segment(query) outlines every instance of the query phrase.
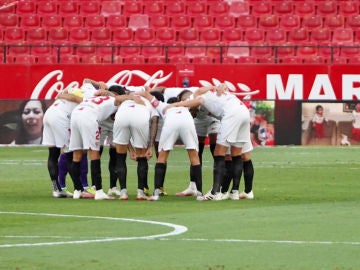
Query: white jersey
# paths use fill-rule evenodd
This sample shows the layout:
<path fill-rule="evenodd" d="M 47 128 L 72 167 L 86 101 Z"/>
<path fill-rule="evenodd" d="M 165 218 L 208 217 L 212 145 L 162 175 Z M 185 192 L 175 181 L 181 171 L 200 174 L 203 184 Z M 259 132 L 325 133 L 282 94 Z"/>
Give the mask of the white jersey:
<path fill-rule="evenodd" d="M 325 117 L 320 115 L 316 113 L 315 114 L 312 120 L 313 123 L 322 124 L 325 120 L 326 122 L 326 118 Z"/>
<path fill-rule="evenodd" d="M 76 110 L 88 110 L 90 109 L 96 112 L 98 122 L 99 121 L 103 121 L 108 118 L 111 114 L 115 113 L 118 107 L 114 105 L 115 101 L 115 98 L 110 96 L 95 96 L 85 100 L 77 106 Z"/>
<path fill-rule="evenodd" d="M 360 128 L 360 112 L 356 112 L 354 109 L 352 112 L 353 121 L 354 119 L 353 126 L 355 128 Z"/>

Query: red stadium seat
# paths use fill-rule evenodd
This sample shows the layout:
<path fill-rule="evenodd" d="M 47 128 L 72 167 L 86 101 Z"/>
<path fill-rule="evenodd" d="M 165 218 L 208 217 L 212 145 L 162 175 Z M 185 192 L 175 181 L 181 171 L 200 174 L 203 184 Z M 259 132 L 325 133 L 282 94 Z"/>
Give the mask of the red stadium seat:
<path fill-rule="evenodd" d="M 225 16 L 219 17 L 215 17 L 214 20 L 214 26 L 218 28 L 223 30 L 229 28 L 235 28 L 236 24 L 235 18 L 231 16 L 223 15 Z"/>
<path fill-rule="evenodd" d="M 47 1 L 45 2 L 38 2 L 37 5 L 37 13 L 41 15 L 53 15 L 57 14 L 58 10 L 58 7 L 56 2 Z"/>
<path fill-rule="evenodd" d="M 319 44 L 324 44 L 324 43 L 328 44 L 331 40 L 331 30 L 328 28 L 322 27 L 324 28 L 320 28 L 312 30 L 311 33 L 310 38 L 312 42 L 316 42 Z"/>
<path fill-rule="evenodd" d="M 139 28 L 145 28 L 149 27 L 149 16 L 145 14 L 133 14 L 129 16 L 128 27 L 134 31 L 135 31 Z"/>
<path fill-rule="evenodd" d="M 192 41 L 186 43 L 185 56 L 186 56 L 191 59 L 198 56 L 205 56 L 206 54 L 206 43 L 202 41 Z"/>
<path fill-rule="evenodd" d="M 273 13 L 279 15 L 288 15 L 293 14 L 294 10 L 293 2 L 291 1 L 281 1 L 279 2 L 275 2 L 273 8 Z"/>
<path fill-rule="evenodd" d="M 259 18 L 259 24 L 258 22 L 259 28 L 265 29 L 271 29 L 278 28 L 279 26 L 279 18 L 278 16 L 273 14 L 268 14 L 270 15 L 261 15 Z"/>
<path fill-rule="evenodd" d="M 282 57 L 278 58 L 278 62 L 282 64 L 295 64 L 297 65 L 302 63 L 302 58 L 294 56 L 290 56 L 286 57 Z"/>
<path fill-rule="evenodd" d="M 153 29 L 165 27 L 170 27 L 170 20 L 169 16 L 165 15 L 155 15 L 157 16 L 152 16 L 150 17 L 150 21 L 149 23 L 151 28 L 155 28 Z"/>
<path fill-rule="evenodd" d="M 341 45 L 353 45 L 354 39 L 354 33 L 353 29 L 349 28 L 338 28 L 333 30 L 333 35 L 332 40 L 334 44 Z"/>
<path fill-rule="evenodd" d="M 61 17 L 57 15 L 43 15 L 42 18 L 42 27 L 47 28 L 45 29 L 60 27 L 62 26 L 62 17 Z"/>
<path fill-rule="evenodd" d="M 46 28 L 31 28 L 26 30 L 26 39 L 28 43 L 33 44 L 33 43 L 35 44 L 42 43 L 47 41 L 47 33 L 45 29 Z"/>
<path fill-rule="evenodd" d="M 84 25 L 84 18 L 83 16 L 75 15 L 65 15 L 63 21 L 63 26 L 67 28 L 67 29 L 83 27 Z"/>
<path fill-rule="evenodd" d="M 171 20 L 171 26 L 177 30 L 178 31 L 183 29 L 190 28 L 192 25 L 191 19 L 189 16 L 183 15 L 176 15 L 178 16 L 173 16 Z"/>
<path fill-rule="evenodd" d="M 360 30 L 360 15 L 358 14 L 356 15 L 352 15 L 348 17 L 347 18 L 346 23 L 346 27 L 350 28 L 354 30 Z"/>
<path fill-rule="evenodd" d="M 85 27 L 92 28 L 98 28 L 105 27 L 105 17 L 104 17 L 101 15 L 93 15 L 89 16 L 86 16 L 85 21 Z"/>
<path fill-rule="evenodd" d="M 8 43 L 21 42 L 25 40 L 25 33 L 23 28 L 17 27 L 14 27 L 10 28 L 6 28 L 4 34 L 4 41 Z"/>
<path fill-rule="evenodd" d="M 40 64 L 52 64 L 57 63 L 57 59 L 55 55 L 40 55 L 36 57 L 37 59 L 37 63 Z"/>
<path fill-rule="evenodd" d="M 91 30 L 91 40 L 96 43 L 100 43 L 102 44 L 111 42 L 112 36 L 110 29 L 105 27 L 101 27 L 103 28 L 96 28 Z"/>
<path fill-rule="evenodd" d="M 318 49 L 315 43 L 308 43 L 303 45 L 298 47 L 297 46 L 296 55 L 304 58 L 306 57 L 310 57 L 317 56 L 318 54 Z"/>
<path fill-rule="evenodd" d="M 133 42 L 129 42 L 131 43 L 127 43 L 120 47 L 119 51 L 119 55 L 123 56 L 140 55 L 141 53 L 141 44 Z"/>
<path fill-rule="evenodd" d="M 281 44 L 285 42 L 286 42 L 287 38 L 285 30 L 281 28 L 277 29 L 273 29 L 267 30 L 267 33 L 265 41 L 270 44 Z"/>
<path fill-rule="evenodd" d="M 148 60 L 147 60 L 149 64 L 165 64 L 166 62 L 165 56 L 152 56 L 148 57 Z"/>
<path fill-rule="evenodd" d="M 79 7 L 79 13 L 82 15 L 86 16 L 90 16 L 99 15 L 100 13 L 100 7 L 101 7 L 99 2 L 97 1 L 82 1 L 84 2 L 80 2 Z"/>
<path fill-rule="evenodd" d="M 197 56 L 193 58 L 192 61 L 193 64 L 212 64 L 214 63 L 214 59 L 208 56 Z"/>
<path fill-rule="evenodd" d="M 250 7 L 248 3 L 249 2 L 244 2 L 234 1 L 236 2 L 231 2 L 229 6 L 229 10 L 228 12 L 229 16 L 238 17 L 242 15 L 246 15 L 250 14 Z"/>
<path fill-rule="evenodd" d="M 300 28 L 298 29 L 293 29 L 289 31 L 288 41 L 295 43 L 298 45 L 299 45 L 303 42 L 308 42 L 309 40 L 309 33 L 307 29 L 305 28 Z"/>
<path fill-rule="evenodd" d="M 281 16 L 279 24 L 280 28 L 288 31 L 292 29 L 299 28 L 301 25 L 301 21 L 299 16 L 298 15 L 290 14 L 285 14 Z"/>
<path fill-rule="evenodd" d="M 145 60 L 144 56 L 140 55 L 136 55 L 138 56 L 124 56 L 123 59 L 123 63 L 126 64 L 145 64 Z"/>
<path fill-rule="evenodd" d="M 11 13 L 5 13 L 1 14 L 0 12 L 0 25 L 5 29 L 11 27 L 15 27 L 19 26 L 19 19 L 18 15 Z"/>
<path fill-rule="evenodd" d="M 156 29 L 156 40 L 157 40 L 166 44 L 166 43 L 170 42 L 174 42 L 176 39 L 176 33 L 174 29 L 172 28 L 158 28 L 160 29 Z"/>
<path fill-rule="evenodd" d="M 274 50 L 274 54 L 281 58 L 286 57 L 291 57 L 295 55 L 295 51 L 294 44 L 289 42 L 284 42 L 286 43 L 278 44 L 278 45 Z"/>
<path fill-rule="evenodd" d="M 163 55 L 163 51 L 162 44 L 159 42 L 151 42 L 142 46 L 141 53 L 145 58 L 148 58 L 152 56 L 161 56 Z"/>
<path fill-rule="evenodd" d="M 108 17 L 112 15 L 116 15 L 117 16 L 121 15 L 122 9 L 122 3 L 119 1 L 103 1 L 101 4 L 101 9 L 100 14 L 104 16 L 104 17 Z"/>
<path fill-rule="evenodd" d="M 187 28 L 179 31 L 179 37 L 178 37 L 180 41 L 188 42 L 192 41 L 196 41 L 199 40 L 199 31 L 197 29 L 191 28 Z"/>
<path fill-rule="evenodd" d="M 267 1 L 259 1 L 261 2 L 252 3 L 252 15 L 258 15 L 256 16 L 264 15 L 268 14 L 266 15 L 272 14 L 272 7 L 271 2 Z"/>
<path fill-rule="evenodd" d="M 81 61 L 80 60 L 78 55 L 66 54 L 61 54 L 60 57 L 59 62 L 62 64 L 77 64 Z"/>
<path fill-rule="evenodd" d="M 258 42 L 263 42 L 265 39 L 265 34 L 264 30 L 260 29 L 259 29 L 253 28 L 255 29 L 249 29 L 245 30 L 244 36 L 244 40 L 248 42 L 250 44 Z"/>
<path fill-rule="evenodd" d="M 204 41 L 211 43 L 217 42 L 221 40 L 221 33 L 219 29 L 215 28 L 207 28 L 200 31 L 200 38 L 203 42 Z"/>
<path fill-rule="evenodd" d="M 19 1 L 17 4 L 17 8 L 16 10 L 17 14 L 35 14 L 36 12 L 36 3 L 35 1 L 23 0 L 24 1 Z"/>
<path fill-rule="evenodd" d="M 178 56 L 169 56 L 168 59 L 170 64 L 188 64 L 190 63 L 190 59 L 189 58 L 185 56 L 181 56 L 177 55 Z"/>
<path fill-rule="evenodd" d="M 88 41 L 84 41 L 86 42 L 79 43 L 76 47 L 76 54 L 80 56 L 80 57 L 87 56 L 91 56 L 96 54 L 96 47 L 94 46 L 95 44 Z"/>
<path fill-rule="evenodd" d="M 237 63 L 242 64 L 253 64 L 257 63 L 257 59 L 255 57 L 249 56 L 241 56 L 237 58 Z"/>
<path fill-rule="evenodd" d="M 171 43 L 167 43 L 164 48 L 164 54 L 167 56 L 184 56 L 185 50 L 185 46 L 184 42 L 179 41 L 175 41 Z"/>
<path fill-rule="evenodd" d="M 234 64 L 236 63 L 236 59 L 234 57 L 226 56 L 221 57 L 223 58 L 215 59 L 215 63 L 228 64 Z"/>
<path fill-rule="evenodd" d="M 343 15 L 329 15 L 325 17 L 324 22 L 324 27 L 327 27 L 331 29 L 339 28 L 343 28 L 345 25 L 345 19 Z M 348 19 L 347 21 L 349 21 Z"/>
<path fill-rule="evenodd" d="M 69 34 L 67 29 L 62 27 L 58 27 L 60 28 L 53 28 L 49 30 L 48 38 L 49 42 L 57 44 L 61 44 L 69 42 L 68 41 L 68 34 Z"/>
<path fill-rule="evenodd" d="M 187 4 L 187 15 L 194 17 L 207 14 L 207 6 L 205 2 L 194 1 L 196 2 L 191 2 Z"/>
<path fill-rule="evenodd" d="M 358 15 L 360 11 L 359 10 L 359 5 L 358 1 L 339 1 L 338 4 L 339 10 L 338 8 L 338 13 L 341 15 L 347 16 L 352 15 Z"/>
<path fill-rule="evenodd" d="M 127 27 L 127 22 L 125 17 L 121 15 L 109 15 L 107 19 L 107 23 L 106 26 L 110 28 L 113 31 L 120 28 L 123 28 Z"/>
<path fill-rule="evenodd" d="M 142 3 L 140 2 L 134 1 L 130 1 L 132 2 L 125 2 L 127 3 L 123 5 L 123 15 L 128 17 L 135 14 L 142 14 Z"/>
<path fill-rule="evenodd" d="M 135 41 L 143 44 L 146 43 L 153 42 L 155 39 L 155 33 L 153 29 L 149 28 L 140 28 L 135 31 L 134 38 Z"/>
<path fill-rule="evenodd" d="M 238 59 L 241 57 L 247 56 L 251 56 L 250 55 L 249 43 L 241 41 L 232 41 L 234 42 L 229 42 L 229 45 L 226 54 L 226 56 L 231 57 Z"/>
<path fill-rule="evenodd" d="M 39 42 L 31 47 L 31 54 L 36 56 L 49 55 L 53 54 L 53 50 L 52 45 L 46 42 Z"/>
<path fill-rule="evenodd" d="M 27 15 L 22 15 L 20 21 L 20 27 L 27 28 L 36 28 L 40 27 L 41 23 L 41 21 L 40 17 L 36 14 L 25 14 Z"/>
<path fill-rule="evenodd" d="M 164 5 L 163 2 L 159 1 L 151 1 L 147 2 L 144 2 L 144 14 L 147 14 L 153 16 L 163 15 L 165 11 Z"/>
<path fill-rule="evenodd" d="M 228 15 L 229 9 L 229 5 L 227 2 L 223 1 L 215 1 L 213 2 L 208 2 L 208 14 L 215 17 L 221 17 L 227 15 Z"/>
<path fill-rule="evenodd" d="M 210 28 L 214 26 L 213 23 L 213 17 L 208 15 L 201 15 L 194 17 L 193 22 L 193 27 L 198 29 L 200 30 L 204 28 Z"/>
<path fill-rule="evenodd" d="M 35 56 L 31 55 L 16 55 L 18 56 L 14 56 L 14 58 L 13 63 L 16 64 L 29 65 L 34 64 L 36 63 L 36 59 Z"/>
<path fill-rule="evenodd" d="M 113 31 L 113 41 L 119 45 L 126 44 L 133 41 L 133 32 L 131 29 L 127 28 L 119 28 Z"/>
<path fill-rule="evenodd" d="M 98 55 L 83 55 L 85 56 L 80 56 L 80 63 L 85 64 L 101 64 L 102 62 L 102 57 Z"/>
<path fill-rule="evenodd" d="M 295 5 L 294 14 L 296 14 L 300 16 L 310 15 L 315 14 L 315 7 L 313 2 L 307 1 L 300 1 L 298 2 L 294 2 Z"/>
<path fill-rule="evenodd" d="M 84 28 L 74 28 L 69 30 L 69 43 L 74 44 L 78 44 L 89 41 L 90 39 L 90 33 L 88 29 Z"/>
<path fill-rule="evenodd" d="M 67 1 L 63 2 L 59 2 L 59 15 L 65 16 L 68 15 L 75 15 L 79 14 L 79 7 L 77 2 L 71 1 Z"/>
<path fill-rule="evenodd" d="M 179 1 L 175 1 L 173 2 L 167 2 L 166 4 L 165 13 L 168 15 L 174 16 L 181 15 L 185 15 L 186 13 L 186 7 L 184 3 L 185 2 Z"/>
<path fill-rule="evenodd" d="M 310 30 L 318 28 L 322 28 L 323 26 L 323 16 L 311 14 L 303 17 L 303 20 L 302 27 Z"/>
<path fill-rule="evenodd" d="M 229 29 L 224 29 L 223 32 L 222 40 L 225 42 L 239 41 L 243 40 L 243 31 L 241 29 L 237 28 L 227 28 Z"/>
<path fill-rule="evenodd" d="M 317 14 L 324 16 L 330 15 L 334 15 L 337 14 L 337 4 L 333 1 L 323 1 L 325 2 L 321 2 L 317 3 Z"/>
<path fill-rule="evenodd" d="M 239 17 L 237 21 L 237 27 L 242 29 L 246 29 L 257 28 L 258 26 L 258 17 L 251 15 L 243 15 Z"/>

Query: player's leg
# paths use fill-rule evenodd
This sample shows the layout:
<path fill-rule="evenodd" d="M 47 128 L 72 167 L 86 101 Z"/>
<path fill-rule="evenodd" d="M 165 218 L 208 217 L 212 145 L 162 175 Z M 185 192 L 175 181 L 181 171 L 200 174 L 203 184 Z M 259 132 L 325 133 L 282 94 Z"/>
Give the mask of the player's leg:
<path fill-rule="evenodd" d="M 242 162 L 241 153 L 242 149 L 241 147 L 231 146 L 232 164 L 232 169 L 233 185 L 230 194 L 230 198 L 234 200 L 238 200 L 239 198 L 239 191 L 240 181 L 242 173 Z"/>
<path fill-rule="evenodd" d="M 254 169 L 251 157 L 250 152 L 249 152 L 242 154 L 243 164 L 244 177 L 245 189 L 244 191 L 240 193 L 239 198 L 242 199 L 253 199 L 254 197 L 253 189 L 253 185 Z"/>
<path fill-rule="evenodd" d="M 158 201 L 160 198 L 161 187 L 163 187 L 164 182 L 166 173 L 167 165 L 167 160 L 170 153 L 170 151 L 168 151 L 160 150 L 155 166 L 154 179 L 154 190 L 153 195 L 147 198 L 149 200 L 154 201 Z"/>
<path fill-rule="evenodd" d="M 200 159 L 198 153 L 196 149 L 188 149 L 188 154 L 190 162 L 190 177 L 191 181 L 195 182 L 197 192 L 196 196 L 202 196 L 202 167 L 200 163 Z"/>
<path fill-rule="evenodd" d="M 135 148 L 136 153 L 137 157 L 137 167 L 138 187 L 138 191 L 137 200 L 143 200 L 147 199 L 144 193 L 144 188 L 148 186 L 148 161 L 146 157 L 146 153 L 147 149 L 143 148 Z"/>
<path fill-rule="evenodd" d="M 47 165 L 49 174 L 52 184 L 53 188 L 53 192 L 52 193 L 54 198 L 66 197 L 66 194 L 61 192 L 62 190 L 60 185 L 58 181 L 58 174 L 59 176 L 58 167 L 58 161 L 60 154 L 60 148 L 59 148 L 55 146 L 48 148 L 48 153 L 49 151 Z"/>
<path fill-rule="evenodd" d="M 120 184 L 120 200 L 127 200 L 128 198 L 127 185 L 127 166 L 126 162 L 127 152 L 128 145 L 120 144 L 115 144 L 116 156 L 115 174 L 119 180 Z"/>

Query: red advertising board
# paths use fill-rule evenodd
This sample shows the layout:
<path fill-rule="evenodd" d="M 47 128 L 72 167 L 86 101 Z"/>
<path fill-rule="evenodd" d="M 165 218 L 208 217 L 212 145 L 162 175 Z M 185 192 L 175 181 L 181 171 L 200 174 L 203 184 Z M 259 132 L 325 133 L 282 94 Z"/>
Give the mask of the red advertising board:
<path fill-rule="evenodd" d="M 182 82 L 185 77 L 189 78 L 191 86 L 199 86 L 207 84 L 216 84 L 220 82 L 226 82 L 232 91 L 237 92 L 240 98 L 246 97 L 255 100 L 323 100 L 333 101 L 348 100 L 358 100 L 360 96 L 360 66 L 352 65 L 182 65 L 128 65 L 34 65 L 30 66 L 16 65 L 0 65 L 0 82 L 3 87 L 0 93 L 0 99 L 50 99 L 56 96 L 57 92 L 69 86 L 79 86 L 84 78 L 89 78 L 101 81 L 118 83 L 124 85 L 142 85 L 175 87 L 182 86 Z"/>

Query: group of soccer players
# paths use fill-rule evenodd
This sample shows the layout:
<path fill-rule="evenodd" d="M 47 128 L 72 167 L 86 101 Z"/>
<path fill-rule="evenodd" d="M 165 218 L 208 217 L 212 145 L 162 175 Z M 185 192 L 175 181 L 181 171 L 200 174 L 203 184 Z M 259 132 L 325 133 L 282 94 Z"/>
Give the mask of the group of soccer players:
<path fill-rule="evenodd" d="M 195 196 L 197 200 L 254 199 L 252 187 L 254 171 L 250 155 L 252 148 L 250 137 L 250 117 L 249 110 L 236 96 L 229 92 L 225 84 L 196 88 L 165 88 L 133 87 L 117 85 L 109 85 L 86 78 L 80 88 L 69 88 L 59 94 L 55 101 L 46 112 L 44 118 L 43 144 L 49 147 L 48 162 L 48 170 L 53 186 L 53 196 L 58 197 L 87 198 L 98 200 L 106 200 L 118 198 L 122 200 L 128 200 L 127 181 L 127 168 L 126 161 L 128 151 L 131 158 L 137 160 L 137 200 L 158 201 L 162 195 L 166 195 L 164 187 L 168 156 L 179 138 L 188 152 L 190 167 L 189 173 L 190 179 L 189 187 L 175 195 L 180 196 Z M 213 187 L 204 195 L 202 191 L 202 153 L 204 149 L 204 139 L 207 135 L 210 139 L 210 149 L 214 158 L 213 175 Z M 102 186 L 101 159 L 105 138 L 109 141 L 109 158 L 110 186 L 109 191 L 105 193 Z M 148 159 L 152 157 L 154 147 L 157 160 L 155 165 L 154 190 L 151 196 L 147 193 L 149 189 L 148 182 Z M 74 187 L 74 193 L 69 193 L 59 182 L 59 169 L 69 171 Z M 88 172 L 81 167 L 87 165 L 87 160 L 83 156 L 87 154 L 90 160 L 91 188 L 87 187 L 81 179 L 81 175 Z M 244 171 L 245 190 L 239 194 L 240 177 Z M 65 159 L 66 166 L 59 167 L 59 158 L 62 152 Z M 232 180 L 234 186 L 228 191 Z M 119 179 L 120 187 L 116 187 Z"/>

